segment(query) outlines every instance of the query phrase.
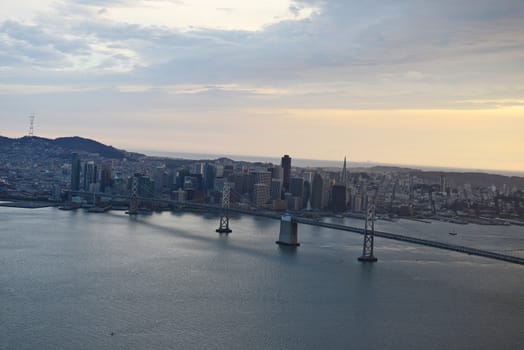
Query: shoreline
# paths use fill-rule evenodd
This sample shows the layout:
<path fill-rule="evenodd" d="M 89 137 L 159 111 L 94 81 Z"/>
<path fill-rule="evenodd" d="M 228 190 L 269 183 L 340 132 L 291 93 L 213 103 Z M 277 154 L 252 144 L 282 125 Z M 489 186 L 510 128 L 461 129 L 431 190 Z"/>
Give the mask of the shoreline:
<path fill-rule="evenodd" d="M 458 225 L 464 225 L 499 226 L 524 226 L 524 220 L 497 218 L 489 218 L 485 217 L 479 218 L 465 218 L 461 217 L 460 220 L 455 219 L 427 217 L 429 218 L 413 217 L 397 217 L 393 219 L 380 217 L 377 217 L 376 220 L 390 221 L 405 220 L 425 223 L 429 224 L 433 222 L 445 222 Z M 25 209 L 36 209 L 50 207 L 58 207 L 64 203 L 44 201 L 10 200 L 0 200 L 0 207 L 18 208 Z M 325 213 L 314 214 L 316 218 L 331 217 L 346 218 L 344 217 L 365 220 L 365 216 L 358 213 L 351 213 L 339 214 L 331 213 L 329 214 Z M 179 208 L 174 211 L 202 212 L 202 209 L 186 208 L 183 209 Z M 293 213 L 298 217 L 307 217 L 313 213 L 303 212 L 305 213 Z M 115 210 L 119 211 L 128 209 L 127 208 L 115 205 L 111 210 Z M 171 211 L 169 210 L 159 210 L 162 211 Z"/>

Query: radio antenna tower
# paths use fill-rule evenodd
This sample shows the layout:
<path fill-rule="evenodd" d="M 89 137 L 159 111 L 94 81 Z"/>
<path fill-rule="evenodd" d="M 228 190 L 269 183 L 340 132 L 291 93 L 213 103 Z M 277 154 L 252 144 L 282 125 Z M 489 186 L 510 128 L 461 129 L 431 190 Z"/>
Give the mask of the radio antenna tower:
<path fill-rule="evenodd" d="M 29 116 L 30 123 L 29 126 L 29 132 L 28 136 L 31 137 L 35 136 L 34 135 L 34 123 L 35 117 L 34 113 Z"/>

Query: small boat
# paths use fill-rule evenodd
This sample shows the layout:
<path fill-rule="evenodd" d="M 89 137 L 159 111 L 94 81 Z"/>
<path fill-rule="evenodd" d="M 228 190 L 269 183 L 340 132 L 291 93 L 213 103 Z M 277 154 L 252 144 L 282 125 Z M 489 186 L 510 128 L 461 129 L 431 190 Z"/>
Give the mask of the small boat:
<path fill-rule="evenodd" d="M 458 235 L 457 234 L 457 232 L 453 230 L 454 231 L 452 231 L 447 234 L 454 236 Z"/>

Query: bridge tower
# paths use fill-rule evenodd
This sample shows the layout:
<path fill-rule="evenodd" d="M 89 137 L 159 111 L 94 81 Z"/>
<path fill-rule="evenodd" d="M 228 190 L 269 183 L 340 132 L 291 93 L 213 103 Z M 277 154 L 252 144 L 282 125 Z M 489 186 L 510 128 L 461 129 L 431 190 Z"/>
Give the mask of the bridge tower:
<path fill-rule="evenodd" d="M 374 202 L 368 206 L 367 210 L 365 223 L 364 234 L 363 251 L 362 255 L 357 259 L 362 262 L 376 262 L 378 259 L 374 256 L 373 252 L 374 246 L 374 232 L 375 210 L 375 206 Z"/>
<path fill-rule="evenodd" d="M 131 197 L 129 203 L 129 209 L 126 213 L 129 215 L 137 215 L 138 213 L 139 202 L 138 199 L 138 180 L 137 176 L 133 176 L 132 178 L 131 189 Z"/>
<path fill-rule="evenodd" d="M 223 187 L 222 198 L 222 214 L 220 219 L 219 228 L 215 230 L 218 233 L 223 233 L 227 234 L 233 232 L 229 227 L 229 217 L 230 195 L 230 184 L 227 182 L 225 182 Z"/>

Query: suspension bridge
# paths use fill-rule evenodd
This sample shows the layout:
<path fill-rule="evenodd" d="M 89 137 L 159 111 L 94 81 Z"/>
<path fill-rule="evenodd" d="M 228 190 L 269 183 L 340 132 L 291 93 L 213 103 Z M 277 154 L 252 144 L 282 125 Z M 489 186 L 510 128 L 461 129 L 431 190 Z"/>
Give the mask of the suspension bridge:
<path fill-rule="evenodd" d="M 363 235 L 362 255 L 358 257 L 359 262 L 372 263 L 378 260 L 374 253 L 374 238 L 377 237 L 461 253 L 508 262 L 516 264 L 524 265 L 524 259 L 519 257 L 499 253 L 465 246 L 425 239 L 399 234 L 375 230 L 375 206 L 372 202 L 368 207 L 366 213 L 364 227 L 358 227 L 329 223 L 318 220 L 295 216 L 288 213 L 281 215 L 269 212 L 230 207 L 230 189 L 228 185 L 224 186 L 221 206 L 217 205 L 187 201 L 178 201 L 169 199 L 151 198 L 137 196 L 136 185 L 132 183 L 132 194 L 128 196 L 123 195 L 113 196 L 103 193 L 84 192 L 78 191 L 72 194 L 83 196 L 94 196 L 92 198 L 109 197 L 111 201 L 125 201 L 129 203 L 128 215 L 139 215 L 139 202 L 154 202 L 166 204 L 174 208 L 190 208 L 207 210 L 221 213 L 219 225 L 215 232 L 222 234 L 228 234 L 232 232 L 229 220 L 230 213 L 235 213 L 280 220 L 280 228 L 279 237 L 276 243 L 285 246 L 298 247 L 300 244 L 298 238 L 298 224 L 307 225 L 355 233 Z"/>

